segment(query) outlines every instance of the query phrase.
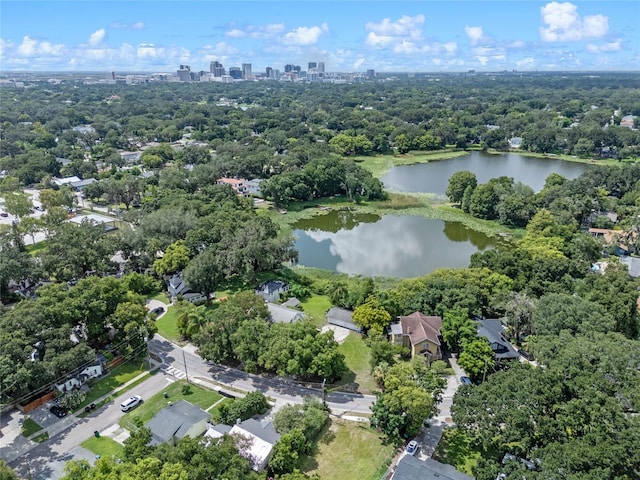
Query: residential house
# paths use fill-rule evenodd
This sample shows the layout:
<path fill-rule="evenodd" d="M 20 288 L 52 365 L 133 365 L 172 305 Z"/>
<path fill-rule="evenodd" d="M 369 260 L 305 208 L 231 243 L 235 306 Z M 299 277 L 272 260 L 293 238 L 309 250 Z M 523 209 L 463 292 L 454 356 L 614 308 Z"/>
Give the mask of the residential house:
<path fill-rule="evenodd" d="M 399 460 L 390 480 L 474 480 L 474 478 L 456 470 L 453 466 L 441 463 L 430 458 L 423 461 L 411 455 L 403 455 Z"/>
<path fill-rule="evenodd" d="M 518 149 L 521 147 L 522 141 L 522 137 L 513 137 L 508 140 L 509 146 L 509 147 L 514 149 Z"/>
<path fill-rule="evenodd" d="M 83 190 L 86 186 L 94 183 L 98 181 L 94 178 L 89 178 L 75 182 L 70 182 L 70 185 L 74 191 L 79 192 Z"/>
<path fill-rule="evenodd" d="M 327 312 L 326 316 L 327 322 L 331 325 L 342 327 L 359 333 L 363 330 L 359 326 L 354 323 L 352 317 L 353 312 L 349 310 L 343 308 L 337 307 L 333 307 Z"/>
<path fill-rule="evenodd" d="M 629 240 L 634 241 L 637 237 L 638 234 L 634 231 L 631 235 L 627 232 L 620 230 L 614 230 L 595 228 L 589 228 L 588 232 L 593 237 L 602 239 L 606 245 L 614 248 L 614 255 L 619 256 L 624 256 L 634 252 L 633 246 L 629 244 Z"/>
<path fill-rule="evenodd" d="M 253 179 L 246 182 L 247 190 L 250 195 L 259 196 L 261 196 L 260 185 L 263 181 L 263 179 Z"/>
<path fill-rule="evenodd" d="M 70 219 L 69 221 L 73 223 L 80 224 L 87 222 L 96 225 L 103 225 L 106 233 L 117 229 L 114 218 L 99 214 L 94 213 L 86 215 L 77 215 Z"/>
<path fill-rule="evenodd" d="M 289 284 L 283 281 L 279 280 L 269 280 L 263 282 L 254 289 L 255 293 L 261 296 L 265 301 L 270 302 L 276 302 L 280 300 L 280 295 L 284 294 L 288 292 L 290 288 Z"/>
<path fill-rule="evenodd" d="M 274 446 L 279 441 L 280 436 L 275 430 L 272 423 L 268 420 L 261 420 L 249 419 L 238 423 L 232 427 L 225 425 L 210 425 L 205 435 L 207 438 L 214 439 L 222 437 L 224 435 L 230 435 L 235 438 L 240 454 L 249 460 L 254 471 L 260 472 L 266 468 Z"/>
<path fill-rule="evenodd" d="M 240 196 L 249 196 L 249 189 L 247 185 L 247 181 L 243 179 L 225 178 L 221 178 L 217 180 L 217 184 L 222 185 L 230 185 L 233 190 Z"/>
<path fill-rule="evenodd" d="M 406 347 L 410 349 L 412 358 L 418 355 L 423 355 L 430 361 L 442 359 L 441 338 L 442 319 L 438 316 L 427 316 L 419 312 L 415 312 L 410 315 L 398 317 L 398 322 L 390 325 L 390 335 L 392 343 Z"/>
<path fill-rule="evenodd" d="M 80 178 L 76 176 L 69 176 L 71 177 L 57 178 L 55 177 L 51 179 L 52 183 L 53 183 L 59 187 L 65 185 L 74 183 L 78 182 L 82 182 Z"/>
<path fill-rule="evenodd" d="M 287 300 L 281 304 L 283 307 L 294 308 L 299 308 L 301 307 L 301 303 L 298 298 L 292 297 Z"/>
<path fill-rule="evenodd" d="M 289 308 L 282 305 L 267 302 L 266 305 L 268 309 L 272 322 L 277 323 L 293 323 L 300 320 L 304 319 L 304 313 L 300 311 Z"/>
<path fill-rule="evenodd" d="M 175 446 L 179 440 L 187 436 L 194 438 L 203 434 L 207 430 L 210 414 L 204 411 L 199 407 L 184 400 L 180 400 L 174 404 L 170 404 L 159 411 L 152 419 L 147 422 L 146 427 L 150 429 L 151 433 L 151 445 L 156 445 L 165 443 L 169 443 Z"/>
<path fill-rule="evenodd" d="M 133 152 L 127 151 L 121 151 L 119 153 L 124 162 L 128 165 L 137 164 L 139 164 L 141 159 L 142 152 L 140 151 Z"/>
<path fill-rule="evenodd" d="M 520 355 L 507 339 L 505 338 L 504 333 L 505 327 L 499 319 L 485 319 L 476 321 L 477 333 L 479 337 L 485 337 L 488 341 L 494 353 L 495 359 L 497 363 L 507 361 L 518 360 Z"/>
<path fill-rule="evenodd" d="M 628 271 L 630 276 L 635 278 L 640 277 L 640 258 L 628 256 L 620 257 L 620 262 L 628 267 Z"/>
<path fill-rule="evenodd" d="M 167 280 L 167 288 L 173 302 L 179 299 L 187 301 L 194 304 L 199 304 L 204 302 L 208 299 L 203 293 L 197 292 L 193 292 L 186 282 L 184 282 L 181 276 L 181 273 L 177 273 Z"/>
<path fill-rule="evenodd" d="M 63 166 L 66 166 L 72 163 L 72 160 L 70 159 L 65 158 L 61 157 L 56 157 L 55 160 Z"/>

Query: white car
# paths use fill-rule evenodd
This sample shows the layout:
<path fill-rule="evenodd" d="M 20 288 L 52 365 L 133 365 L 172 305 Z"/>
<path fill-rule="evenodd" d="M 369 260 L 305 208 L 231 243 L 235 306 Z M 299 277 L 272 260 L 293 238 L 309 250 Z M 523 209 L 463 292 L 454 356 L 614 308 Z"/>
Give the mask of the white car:
<path fill-rule="evenodd" d="M 140 395 L 136 395 L 128 398 L 128 399 L 121 403 L 120 407 L 123 412 L 127 412 L 136 407 L 140 404 L 142 403 L 142 398 Z"/>
<path fill-rule="evenodd" d="M 406 454 L 411 455 L 415 455 L 416 452 L 418 448 L 418 444 L 417 441 L 413 440 L 408 443 L 408 444 L 405 450 Z"/>

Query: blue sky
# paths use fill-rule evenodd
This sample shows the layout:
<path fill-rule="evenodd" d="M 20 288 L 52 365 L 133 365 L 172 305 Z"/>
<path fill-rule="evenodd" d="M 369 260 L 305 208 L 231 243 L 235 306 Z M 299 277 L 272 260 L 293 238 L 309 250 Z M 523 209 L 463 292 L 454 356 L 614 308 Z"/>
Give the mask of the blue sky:
<path fill-rule="evenodd" d="M 308 61 L 324 61 L 326 71 L 438 71 L 555 70 L 640 70 L 640 1 L 541 2 L 524 0 L 498 1 L 293 1 L 120 1 L 59 1 L 1 0 L 0 5 L 0 71 L 59 71 L 174 72 L 180 64 L 189 64 L 193 70 L 208 70 L 213 59 L 227 67 L 250 63 L 254 72 L 261 72 L 268 66 L 282 70 L 285 64 L 292 63 L 306 68 Z"/>

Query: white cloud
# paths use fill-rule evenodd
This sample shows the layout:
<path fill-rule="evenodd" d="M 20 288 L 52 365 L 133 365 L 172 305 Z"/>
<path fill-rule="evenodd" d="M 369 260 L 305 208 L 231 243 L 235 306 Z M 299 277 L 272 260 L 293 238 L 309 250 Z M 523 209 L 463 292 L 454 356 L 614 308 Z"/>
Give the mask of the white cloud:
<path fill-rule="evenodd" d="M 144 29 L 145 25 L 143 22 L 139 21 L 131 24 L 119 22 L 115 22 L 110 24 L 110 28 L 120 30 L 139 30 Z"/>
<path fill-rule="evenodd" d="M 512 48 L 516 49 L 518 48 L 522 48 L 526 46 L 526 44 L 524 41 L 520 40 L 516 40 L 508 44 L 507 45 L 508 48 Z"/>
<path fill-rule="evenodd" d="M 474 27 L 466 26 L 465 25 L 464 30 L 472 45 L 476 45 L 478 43 L 484 38 L 483 31 L 481 26 Z"/>
<path fill-rule="evenodd" d="M 60 44 L 52 44 L 49 42 L 36 40 L 27 35 L 23 37 L 21 44 L 17 47 L 17 55 L 21 57 L 50 56 L 59 56 L 63 53 L 64 45 Z"/>
<path fill-rule="evenodd" d="M 243 38 L 247 36 L 247 33 L 239 29 L 232 29 L 232 30 L 225 32 L 225 35 L 229 37 L 236 38 Z"/>
<path fill-rule="evenodd" d="M 285 25 L 281 23 L 276 24 L 269 24 L 262 26 L 250 25 L 243 28 L 233 28 L 225 32 L 225 36 L 233 38 L 248 38 L 265 39 L 272 38 L 285 30 Z"/>
<path fill-rule="evenodd" d="M 550 42 L 577 41 L 592 38 L 598 38 L 604 36 L 608 31 L 608 17 L 601 15 L 592 15 L 581 17 L 578 13 L 577 6 L 568 2 L 563 3 L 551 2 L 541 8 L 541 18 L 544 25 L 539 28 L 540 36 L 543 41 Z"/>
<path fill-rule="evenodd" d="M 213 55 L 223 57 L 236 54 L 239 50 L 225 42 L 220 42 L 215 45 L 207 45 L 203 46 L 200 50 L 201 54 L 206 55 Z"/>
<path fill-rule="evenodd" d="M 515 62 L 516 66 L 520 69 L 530 69 L 534 68 L 535 64 L 535 59 L 532 57 L 526 57 L 526 58 L 519 60 Z"/>
<path fill-rule="evenodd" d="M 15 45 L 14 43 L 9 40 L 5 41 L 5 40 L 0 38 L 0 56 L 2 56 L 6 53 L 14 49 Z"/>
<path fill-rule="evenodd" d="M 189 63 L 191 56 L 190 51 L 182 47 L 176 46 L 162 47 L 158 47 L 153 44 L 139 44 L 136 50 L 136 55 L 138 59 L 145 60 L 151 60 L 152 65 L 156 60 L 164 64 L 173 65 Z"/>
<path fill-rule="evenodd" d="M 614 41 L 602 44 L 603 45 L 588 44 L 586 48 L 591 52 L 595 53 L 610 52 L 616 52 L 622 50 L 622 40 L 619 38 Z"/>
<path fill-rule="evenodd" d="M 383 48 L 388 46 L 392 46 L 400 52 L 405 51 L 416 51 L 415 48 L 408 46 L 414 44 L 422 38 L 422 29 L 425 19 L 424 15 L 419 15 L 412 17 L 404 15 L 394 22 L 387 18 L 378 23 L 372 22 L 367 22 L 364 29 L 368 32 L 365 44 L 375 48 Z"/>
<path fill-rule="evenodd" d="M 98 30 L 91 34 L 88 41 L 89 45 L 93 46 L 97 46 L 101 44 L 104 40 L 106 36 L 106 30 L 103 28 Z"/>
<path fill-rule="evenodd" d="M 322 25 L 309 27 L 299 27 L 285 34 L 283 40 L 284 44 L 295 45 L 312 45 L 318 42 L 321 35 L 329 31 L 328 24 L 324 23 Z"/>
<path fill-rule="evenodd" d="M 353 68 L 357 70 L 358 69 L 361 67 L 365 60 L 365 59 L 361 57 L 356 60 L 353 65 Z"/>

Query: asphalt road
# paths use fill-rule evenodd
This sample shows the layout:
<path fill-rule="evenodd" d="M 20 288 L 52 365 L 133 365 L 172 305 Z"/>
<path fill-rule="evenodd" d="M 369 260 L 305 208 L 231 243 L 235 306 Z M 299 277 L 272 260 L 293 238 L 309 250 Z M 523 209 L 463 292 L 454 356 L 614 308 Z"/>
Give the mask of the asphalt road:
<path fill-rule="evenodd" d="M 101 431 L 118 422 L 123 413 L 120 409 L 120 403 L 131 395 L 138 394 L 144 398 L 149 398 L 175 379 L 163 372 L 158 372 L 132 390 L 124 393 L 54 437 L 40 444 L 10 464 L 22 478 L 37 480 L 47 480 L 62 477 L 64 465 L 68 460 L 84 458 L 94 460 L 92 453 L 78 446 L 84 441 L 92 437 L 95 431 Z"/>
<path fill-rule="evenodd" d="M 279 377 L 273 377 L 269 378 L 245 373 L 241 371 L 207 362 L 197 355 L 180 348 L 163 338 L 157 335 L 149 343 L 149 350 L 160 357 L 167 366 L 172 367 L 168 370 L 182 378 L 186 376 L 208 379 L 245 391 L 259 390 L 276 401 L 276 404 L 295 403 L 301 403 L 304 397 L 313 396 L 321 399 L 321 389 L 305 387 Z M 358 394 L 334 392 L 328 394 L 326 400 L 334 415 L 340 415 L 346 412 L 361 413 L 371 413 L 370 406 L 375 402 L 376 396 Z"/>

